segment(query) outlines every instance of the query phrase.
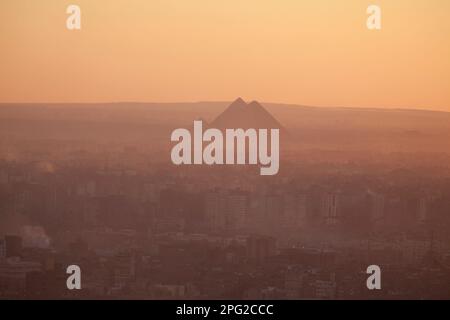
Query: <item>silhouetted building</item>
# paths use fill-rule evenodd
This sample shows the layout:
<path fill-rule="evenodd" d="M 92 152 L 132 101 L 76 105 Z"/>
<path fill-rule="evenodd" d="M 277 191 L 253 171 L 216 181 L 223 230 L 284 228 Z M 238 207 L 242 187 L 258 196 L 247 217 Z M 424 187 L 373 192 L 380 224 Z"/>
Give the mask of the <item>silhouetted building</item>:
<path fill-rule="evenodd" d="M 8 235 L 7 234 L 4 241 L 5 245 L 5 254 L 6 258 L 13 257 L 19 257 L 21 256 L 22 248 L 22 238 L 18 236 Z"/>
<path fill-rule="evenodd" d="M 6 257 L 6 252 L 5 241 L 2 239 L 0 239 L 0 259 L 2 259 Z"/>
<path fill-rule="evenodd" d="M 265 261 L 268 257 L 276 255 L 276 248 L 275 239 L 271 237 L 259 236 L 250 236 L 247 240 L 247 255 L 250 261 L 257 262 L 259 263 Z"/>

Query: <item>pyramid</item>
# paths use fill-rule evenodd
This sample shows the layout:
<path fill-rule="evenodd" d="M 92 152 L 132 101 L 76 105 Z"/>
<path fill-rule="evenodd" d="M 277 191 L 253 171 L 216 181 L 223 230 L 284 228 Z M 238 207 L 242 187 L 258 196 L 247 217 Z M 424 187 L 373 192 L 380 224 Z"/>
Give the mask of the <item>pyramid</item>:
<path fill-rule="evenodd" d="M 280 129 L 280 132 L 285 131 L 282 125 L 260 104 L 256 101 L 253 101 L 247 104 L 243 99 L 239 98 L 232 103 L 211 123 L 211 127 L 222 129 L 232 128 L 236 129 L 238 128 L 247 129 L 251 128 L 258 129 Z"/>

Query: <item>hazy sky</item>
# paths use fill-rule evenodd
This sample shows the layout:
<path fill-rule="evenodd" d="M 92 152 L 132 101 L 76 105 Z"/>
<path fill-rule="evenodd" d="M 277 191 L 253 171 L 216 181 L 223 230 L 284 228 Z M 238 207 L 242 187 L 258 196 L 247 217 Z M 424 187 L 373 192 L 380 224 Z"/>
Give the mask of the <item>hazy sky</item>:
<path fill-rule="evenodd" d="M 450 110 L 450 0 L 344 0 L 223 0 L 72 0 L 0 0 L 0 102 L 40 102 L 171 101 L 232 100 L 239 96 L 251 100 L 327 106 L 402 107 Z M 366 28 L 366 7 L 376 3 L 382 7 L 382 31 L 371 31 Z M 66 30 L 66 7 L 70 4 L 80 5 L 82 13 L 82 31 Z"/>

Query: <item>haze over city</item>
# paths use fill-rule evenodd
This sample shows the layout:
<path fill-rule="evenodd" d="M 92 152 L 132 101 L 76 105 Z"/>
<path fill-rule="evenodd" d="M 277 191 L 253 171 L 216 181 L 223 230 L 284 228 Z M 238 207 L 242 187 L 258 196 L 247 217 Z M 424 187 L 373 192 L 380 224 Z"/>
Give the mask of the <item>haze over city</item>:
<path fill-rule="evenodd" d="M 1 0 L 0 13 L 0 299 L 124 299 L 203 300 L 402 299 L 450 299 L 450 29 L 450 2 L 441 0 L 349 1 L 191 0 L 85 0 L 69 1 Z M 368 6 L 379 10 L 377 28 L 370 28 Z"/>

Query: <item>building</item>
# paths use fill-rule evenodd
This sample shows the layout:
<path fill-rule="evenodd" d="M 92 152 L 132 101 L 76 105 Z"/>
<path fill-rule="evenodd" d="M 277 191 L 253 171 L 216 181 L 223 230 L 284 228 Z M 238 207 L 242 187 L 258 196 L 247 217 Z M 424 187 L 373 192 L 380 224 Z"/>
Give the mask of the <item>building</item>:
<path fill-rule="evenodd" d="M 251 236 L 247 238 L 246 248 L 247 246 L 247 256 L 250 261 L 260 263 L 264 261 L 269 257 L 276 255 L 276 243 L 275 239 L 271 237 L 261 236 Z"/>
<path fill-rule="evenodd" d="M 0 293 L 6 295 L 14 295 L 21 294 L 25 290 L 26 284 L 26 278 L 28 273 L 34 272 L 41 271 L 41 264 L 37 262 L 25 261 L 21 261 L 19 257 L 14 257 L 0 262 Z"/>
<path fill-rule="evenodd" d="M 6 252 L 5 241 L 2 239 L 0 239 L 0 260 L 4 260 L 2 259 L 6 258 Z"/>
<path fill-rule="evenodd" d="M 6 235 L 4 241 L 5 252 L 5 256 L 6 258 L 15 257 L 20 257 L 22 252 L 22 239 L 20 236 L 8 235 Z"/>
<path fill-rule="evenodd" d="M 322 216 L 326 225 L 335 225 L 338 223 L 339 219 L 338 213 L 339 203 L 339 196 L 336 194 L 326 194 L 322 197 L 321 206 L 321 210 Z"/>

